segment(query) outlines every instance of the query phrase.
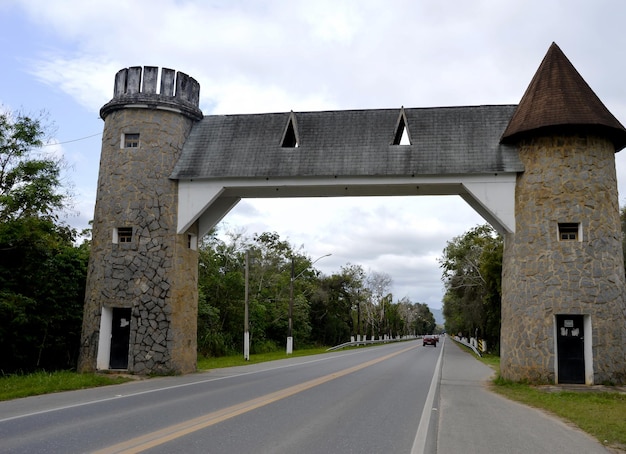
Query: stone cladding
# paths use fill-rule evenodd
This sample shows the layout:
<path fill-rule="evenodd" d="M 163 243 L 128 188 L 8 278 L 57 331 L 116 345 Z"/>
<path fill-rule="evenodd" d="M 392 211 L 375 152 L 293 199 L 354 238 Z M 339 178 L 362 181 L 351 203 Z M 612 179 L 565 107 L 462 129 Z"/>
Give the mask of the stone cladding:
<path fill-rule="evenodd" d="M 193 372 L 196 367 L 197 297 L 197 252 L 189 246 L 189 233 L 197 235 L 196 226 L 184 234 L 177 234 L 178 184 L 169 177 L 195 120 L 179 112 L 152 107 L 121 105 L 106 112 L 92 236 L 92 243 L 85 302 L 79 370 L 88 371 L 96 369 L 102 307 L 131 308 L 128 372 L 139 374 L 164 374 Z M 132 227 L 132 242 L 115 243 L 112 236 L 118 227 Z M 135 148 L 122 148 L 123 134 L 140 134 L 140 145 Z"/>
<path fill-rule="evenodd" d="M 506 236 L 503 263 L 501 352 L 501 372 L 504 378 L 544 383 L 555 383 L 555 315 L 560 314 L 581 314 L 591 317 L 592 332 L 584 335 L 592 336 L 593 384 L 626 382 L 626 291 L 613 143 L 605 139 L 593 136 L 571 135 L 540 137 L 520 143 L 519 153 L 526 170 L 518 175 L 516 187 L 516 232 Z M 580 241 L 559 241 L 558 223 L 581 223 L 583 236 Z"/>

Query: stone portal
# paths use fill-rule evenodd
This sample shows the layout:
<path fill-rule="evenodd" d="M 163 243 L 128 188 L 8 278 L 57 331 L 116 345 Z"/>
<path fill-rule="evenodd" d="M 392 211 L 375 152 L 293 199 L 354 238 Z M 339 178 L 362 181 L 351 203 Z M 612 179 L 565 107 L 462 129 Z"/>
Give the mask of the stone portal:
<path fill-rule="evenodd" d="M 157 91 L 158 68 L 126 68 L 116 75 L 114 98 L 100 110 L 105 123 L 84 318 L 80 369 L 111 369 L 113 323 L 129 323 L 128 371 L 134 373 L 188 372 L 196 368 L 197 242 L 242 198 L 401 195 L 460 195 L 504 236 L 502 332 L 502 376 L 549 383 L 570 380 L 587 383 L 626 382 L 626 294 L 614 154 L 626 145 L 626 130 L 606 108 L 554 43 L 518 105 L 478 106 L 203 116 L 198 107 L 199 85 L 187 75 L 163 69 Z M 121 308 L 131 313 L 128 321 L 112 316 Z"/>

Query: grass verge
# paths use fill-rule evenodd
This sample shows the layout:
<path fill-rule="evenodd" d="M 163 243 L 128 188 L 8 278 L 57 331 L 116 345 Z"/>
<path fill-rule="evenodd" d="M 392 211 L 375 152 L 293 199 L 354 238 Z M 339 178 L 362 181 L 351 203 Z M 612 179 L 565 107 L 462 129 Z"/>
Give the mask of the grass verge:
<path fill-rule="evenodd" d="M 506 397 L 533 407 L 545 410 L 573 424 L 594 437 L 604 445 L 613 448 L 626 449 L 626 394 L 613 391 L 604 392 L 587 390 L 575 391 L 566 390 L 560 391 L 551 391 L 530 385 L 510 382 L 502 379 L 495 379 L 493 390 Z"/>
<path fill-rule="evenodd" d="M 130 380 L 129 378 L 88 373 L 82 374 L 70 371 L 61 371 L 49 372 L 41 371 L 35 373 L 23 375 L 15 374 L 0 377 L 0 401 L 57 392 L 82 389 L 123 383 Z"/>
<path fill-rule="evenodd" d="M 500 358 L 492 355 L 486 355 L 478 359 L 491 367 L 498 373 L 498 377 L 493 381 L 492 390 L 510 399 L 548 412 L 572 424 L 595 438 L 606 447 L 618 452 L 626 452 L 626 394 L 622 393 L 617 389 L 613 390 L 609 387 L 603 387 L 601 392 L 588 388 L 582 388 L 578 390 L 557 390 L 553 387 L 547 386 L 534 386 L 529 384 L 513 382 L 503 379 L 499 376 L 500 364 Z"/>

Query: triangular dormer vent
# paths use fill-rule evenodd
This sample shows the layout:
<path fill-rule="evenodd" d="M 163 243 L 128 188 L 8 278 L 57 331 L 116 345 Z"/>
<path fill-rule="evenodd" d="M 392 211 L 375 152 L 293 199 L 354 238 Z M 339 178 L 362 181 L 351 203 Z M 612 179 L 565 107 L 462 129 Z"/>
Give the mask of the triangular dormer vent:
<path fill-rule="evenodd" d="M 295 148 L 299 147 L 299 139 L 297 126 L 296 117 L 293 111 L 291 111 L 288 122 L 283 134 L 281 142 L 281 147 L 286 148 Z"/>
<path fill-rule="evenodd" d="M 392 145 L 411 145 L 410 135 L 408 130 L 406 117 L 405 112 L 402 106 L 400 113 L 396 126 L 394 137 Z"/>

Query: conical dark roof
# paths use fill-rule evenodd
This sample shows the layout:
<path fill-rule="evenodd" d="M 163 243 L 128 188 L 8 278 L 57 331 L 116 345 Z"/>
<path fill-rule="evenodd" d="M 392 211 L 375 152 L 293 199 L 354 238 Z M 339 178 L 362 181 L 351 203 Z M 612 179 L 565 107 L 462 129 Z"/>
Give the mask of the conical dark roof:
<path fill-rule="evenodd" d="M 548 132 L 592 132 L 608 138 L 614 143 L 615 150 L 619 151 L 626 146 L 626 129 L 608 110 L 556 44 L 553 42 L 522 98 L 501 139 L 502 143 L 511 143 L 525 137 Z"/>

